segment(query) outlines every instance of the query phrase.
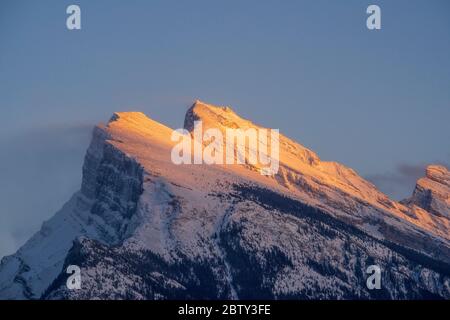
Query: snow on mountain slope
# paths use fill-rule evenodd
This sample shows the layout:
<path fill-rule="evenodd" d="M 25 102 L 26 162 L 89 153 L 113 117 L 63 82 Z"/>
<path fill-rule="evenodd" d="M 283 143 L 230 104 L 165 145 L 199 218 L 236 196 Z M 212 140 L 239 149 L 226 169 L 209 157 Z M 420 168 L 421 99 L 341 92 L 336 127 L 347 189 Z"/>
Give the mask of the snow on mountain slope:
<path fill-rule="evenodd" d="M 274 176 L 264 176 L 252 167 L 240 165 L 174 165 L 170 157 L 175 142 L 171 141 L 172 130 L 138 112 L 115 113 L 107 125 L 97 126 L 85 158 L 81 190 L 14 255 L 4 258 L 0 266 L 0 298 L 152 298 L 217 298 L 270 297 L 377 298 L 364 288 L 363 266 L 370 260 L 394 269 L 383 298 L 423 297 L 429 294 L 444 297 L 450 297 L 450 289 L 447 266 L 450 261 L 449 227 L 436 219 L 436 215 L 423 209 L 419 211 L 391 200 L 350 169 L 337 163 L 321 161 L 316 154 L 280 134 L 280 171 Z M 202 120 L 204 128 L 248 128 L 257 126 L 235 114 L 230 108 L 217 107 L 198 101 L 186 113 L 185 128 L 192 131 L 194 120 Z M 68 291 L 64 285 L 64 266 L 75 264 L 82 266 L 85 291 Z"/>

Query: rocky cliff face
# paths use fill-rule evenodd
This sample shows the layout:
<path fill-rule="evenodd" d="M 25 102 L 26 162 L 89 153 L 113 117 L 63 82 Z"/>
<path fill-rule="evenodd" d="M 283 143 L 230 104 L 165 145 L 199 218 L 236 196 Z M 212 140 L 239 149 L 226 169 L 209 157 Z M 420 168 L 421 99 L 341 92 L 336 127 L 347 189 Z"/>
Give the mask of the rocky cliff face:
<path fill-rule="evenodd" d="M 102 230 L 103 235 L 108 242 L 115 243 L 123 239 L 123 235 L 126 233 L 130 220 L 136 212 L 139 198 L 142 193 L 143 175 L 143 169 L 139 163 L 122 152 L 111 144 L 105 142 L 107 137 L 105 130 L 98 127 L 94 131 L 94 135 L 93 142 L 87 152 L 83 169 L 83 178 L 81 192 L 86 198 L 92 201 L 90 213 L 101 218 L 102 220 L 107 222 L 108 229 Z"/>
<path fill-rule="evenodd" d="M 102 126 L 94 128 L 92 141 L 86 155 L 83 170 L 83 177 L 81 190 L 73 196 L 55 216 L 43 223 L 41 230 L 36 234 L 14 255 L 3 258 L 0 265 L 0 298 L 15 299 L 38 299 L 51 282 L 55 279 L 60 272 L 67 254 L 73 243 L 78 237 L 83 236 L 94 239 L 106 244 L 119 244 L 124 238 L 137 207 L 137 202 L 142 191 L 142 168 L 137 162 L 109 143 L 109 135 L 106 128 Z"/>
<path fill-rule="evenodd" d="M 422 208 L 436 216 L 450 219 L 450 172 L 444 166 L 438 165 L 431 165 L 426 168 L 426 176 L 418 180 L 415 189 L 411 198 L 405 200 L 404 203 Z"/>
<path fill-rule="evenodd" d="M 251 168 L 240 165 L 176 165 L 171 162 L 170 153 L 175 143 L 171 139 L 172 130 L 138 113 L 116 113 L 106 126 L 96 126 L 85 160 L 81 190 L 14 255 L 4 258 L 0 266 L 0 299 L 178 299 L 207 298 L 242 299 L 246 298 L 365 299 L 450 298 L 450 249 L 448 220 L 435 202 L 408 201 L 403 204 L 391 200 L 352 170 L 340 164 L 321 161 L 316 154 L 284 136 L 280 136 L 280 171 L 274 176 L 263 176 Z M 217 107 L 197 101 L 186 114 L 185 128 L 193 131 L 193 120 L 202 120 L 204 128 L 215 127 L 221 129 L 259 127 L 249 121 L 241 118 L 229 108 Z M 374 263 L 382 269 L 382 290 L 368 290 L 366 268 Z M 68 264 L 81 267 L 82 290 L 69 290 L 66 286 Z M 433 183 L 447 182 L 447 177 L 433 170 Z M 439 201 L 445 198 L 445 189 L 439 188 Z"/>

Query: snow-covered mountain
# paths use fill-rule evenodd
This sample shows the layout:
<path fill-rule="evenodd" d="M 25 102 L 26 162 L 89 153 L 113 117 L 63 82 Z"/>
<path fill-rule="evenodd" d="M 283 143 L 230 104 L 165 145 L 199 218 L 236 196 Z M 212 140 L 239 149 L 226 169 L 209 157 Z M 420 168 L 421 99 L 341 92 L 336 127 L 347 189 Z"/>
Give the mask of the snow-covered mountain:
<path fill-rule="evenodd" d="M 280 168 L 275 176 L 261 176 L 259 168 L 249 165 L 175 165 L 171 160 L 171 151 L 175 143 L 171 139 L 173 130 L 137 112 L 114 113 L 108 124 L 96 126 L 85 158 L 81 190 L 15 254 L 4 258 L 0 266 L 0 299 L 170 299 L 211 298 L 238 299 L 249 298 L 360 299 L 381 298 L 396 299 L 419 298 L 450 298 L 450 256 L 449 173 L 444 167 L 432 166 L 427 169 L 427 177 L 419 180 L 413 197 L 401 203 L 391 200 L 353 170 L 335 162 L 322 161 L 315 153 L 283 135 L 279 136 L 280 154 Z M 192 133 L 195 120 L 202 120 L 203 130 L 214 128 L 224 131 L 228 128 L 262 128 L 242 118 L 227 107 L 218 107 L 197 101 L 186 113 L 185 128 Z M 382 271 L 382 289 L 370 291 L 366 286 L 366 267 L 374 264 L 379 265 Z M 69 290 L 66 286 L 68 264 L 81 266 L 82 290 Z"/>

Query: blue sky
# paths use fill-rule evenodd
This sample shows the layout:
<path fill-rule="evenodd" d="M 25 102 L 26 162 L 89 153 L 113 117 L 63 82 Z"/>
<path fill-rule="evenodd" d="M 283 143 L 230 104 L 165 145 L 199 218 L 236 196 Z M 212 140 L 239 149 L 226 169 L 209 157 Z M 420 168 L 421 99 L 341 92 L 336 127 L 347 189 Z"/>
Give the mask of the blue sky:
<path fill-rule="evenodd" d="M 379 1 L 267 1 L 240 0 L 188 1 L 101 1 L 19 1 L 1 0 L 0 5 L 0 104 L 2 119 L 0 130 L 0 165 L 3 177 L 0 187 L 0 256 L 17 248 L 78 189 L 81 178 L 81 166 L 92 126 L 98 122 L 107 120 L 114 111 L 138 110 L 174 128 L 181 127 L 186 109 L 196 97 L 214 104 L 231 105 L 235 111 L 259 124 L 274 128 L 317 152 L 322 159 L 344 163 L 378 184 L 381 189 L 398 199 L 410 194 L 426 163 L 450 163 L 450 2 L 445 0 Z M 366 27 L 366 9 L 369 4 L 378 4 L 382 11 L 382 30 L 370 32 Z M 82 12 L 82 30 L 70 31 L 66 29 L 66 6 L 78 3 Z"/>

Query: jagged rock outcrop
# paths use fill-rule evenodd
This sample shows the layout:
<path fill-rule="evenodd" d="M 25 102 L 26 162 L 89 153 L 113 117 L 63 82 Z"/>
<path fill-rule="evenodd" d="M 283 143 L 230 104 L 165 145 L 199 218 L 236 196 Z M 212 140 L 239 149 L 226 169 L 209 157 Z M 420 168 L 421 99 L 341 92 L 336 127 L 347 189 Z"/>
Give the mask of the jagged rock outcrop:
<path fill-rule="evenodd" d="M 450 173 L 447 168 L 441 165 L 431 165 L 426 168 L 426 176 L 418 180 L 415 188 L 412 197 L 403 202 L 409 205 L 414 205 L 423 209 L 437 216 L 450 219 Z"/>

